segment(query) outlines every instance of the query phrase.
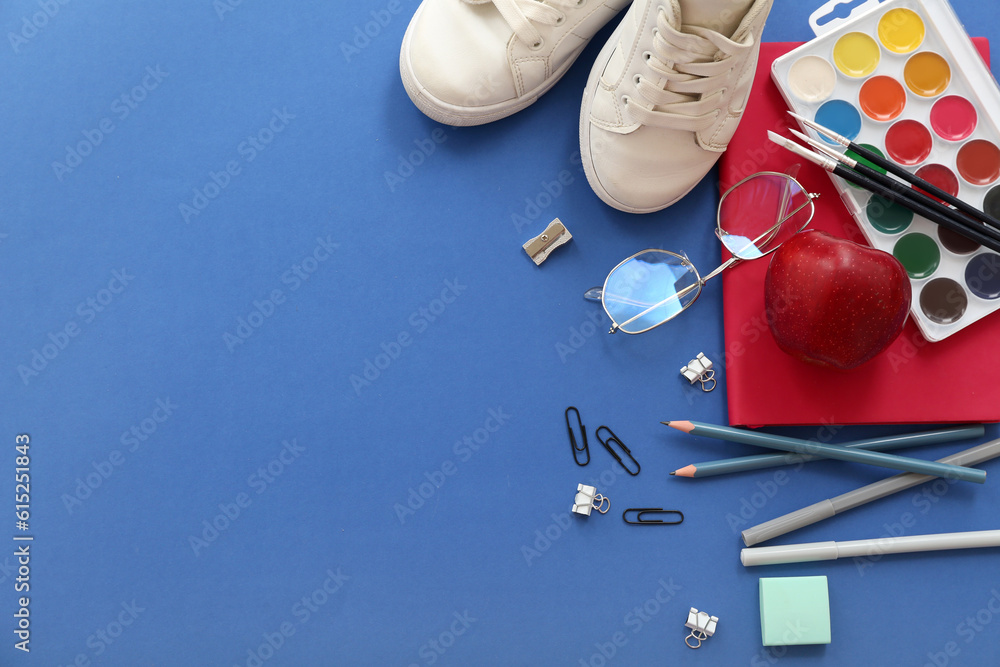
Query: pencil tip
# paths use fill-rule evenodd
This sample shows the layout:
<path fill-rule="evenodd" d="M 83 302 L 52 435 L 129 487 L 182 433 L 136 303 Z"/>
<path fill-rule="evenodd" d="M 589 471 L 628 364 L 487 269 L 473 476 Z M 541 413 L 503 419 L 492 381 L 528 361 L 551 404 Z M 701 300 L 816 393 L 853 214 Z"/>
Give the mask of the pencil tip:
<path fill-rule="evenodd" d="M 676 471 L 673 471 L 668 474 L 672 476 L 676 475 Z"/>
<path fill-rule="evenodd" d="M 660 423 L 664 425 L 670 426 L 671 422 L 669 421 L 661 421 Z"/>
<path fill-rule="evenodd" d="M 696 426 L 689 421 L 676 421 L 676 420 L 669 423 L 672 428 L 676 429 L 685 433 L 691 433 Z M 685 473 L 681 473 L 682 475 Z"/>

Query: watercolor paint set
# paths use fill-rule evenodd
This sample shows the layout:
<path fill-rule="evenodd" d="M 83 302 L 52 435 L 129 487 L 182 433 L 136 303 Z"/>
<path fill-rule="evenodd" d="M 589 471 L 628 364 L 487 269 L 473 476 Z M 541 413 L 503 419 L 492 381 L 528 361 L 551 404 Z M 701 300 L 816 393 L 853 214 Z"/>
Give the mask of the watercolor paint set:
<path fill-rule="evenodd" d="M 848 18 L 829 18 L 839 0 L 822 5 L 809 20 L 818 37 L 774 61 L 771 75 L 790 109 L 899 165 L 950 194 L 995 217 L 1000 215 L 1000 89 L 946 0 L 870 0 L 854 9 Z M 913 288 L 911 313 L 922 334 L 930 341 L 940 341 L 1000 308 L 1000 255 L 885 199 L 833 176 L 835 186 L 872 247 L 894 254 L 907 269 Z M 830 143 L 815 131 L 802 127 L 810 136 Z"/>

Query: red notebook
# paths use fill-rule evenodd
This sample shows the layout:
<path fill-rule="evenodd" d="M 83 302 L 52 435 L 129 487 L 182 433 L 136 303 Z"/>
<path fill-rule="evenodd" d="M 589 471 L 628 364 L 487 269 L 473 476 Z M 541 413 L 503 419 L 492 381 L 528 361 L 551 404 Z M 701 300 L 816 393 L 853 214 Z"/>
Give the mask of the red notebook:
<path fill-rule="evenodd" d="M 1000 335 L 1000 312 L 988 316 L 940 342 L 928 343 L 910 320 L 899 338 L 877 358 L 849 372 L 815 366 L 790 357 L 777 347 L 764 316 L 764 282 L 768 260 L 745 263 L 723 274 L 725 366 L 730 424 L 749 426 L 782 425 L 907 423 L 1000 422 L 1000 371 L 1000 355 L 996 348 Z M 797 127 L 770 75 L 771 63 L 800 44 L 791 43 L 763 43 L 753 92 L 739 129 L 720 161 L 720 183 L 722 190 L 757 170 L 785 172 L 799 160 L 767 139 L 767 129 L 792 137 L 786 128 Z M 837 194 L 827 173 L 813 164 L 802 164 L 796 177 L 806 190 L 820 193 L 811 227 L 865 244 L 864 237 Z M 979 37 L 973 42 L 988 63 L 988 41 Z"/>

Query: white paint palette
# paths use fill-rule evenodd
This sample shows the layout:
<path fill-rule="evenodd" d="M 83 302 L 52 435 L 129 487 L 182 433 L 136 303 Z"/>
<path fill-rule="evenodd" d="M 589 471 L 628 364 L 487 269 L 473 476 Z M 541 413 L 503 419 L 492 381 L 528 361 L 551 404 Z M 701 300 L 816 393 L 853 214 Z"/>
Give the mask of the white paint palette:
<path fill-rule="evenodd" d="M 840 1 L 834 0 L 820 7 L 809 19 L 817 38 L 774 61 L 771 75 L 791 110 L 828 128 L 877 153 L 970 204 L 1000 219 L 1000 89 L 946 0 L 871 0 L 857 7 L 849 17 L 820 23 Z M 925 339 L 938 342 L 1000 308 L 1000 255 L 901 207 L 830 175 L 844 202 L 872 246 L 895 255 L 908 271 L 913 289 L 911 313 Z M 829 142 L 813 131 L 802 127 L 811 137 Z"/>

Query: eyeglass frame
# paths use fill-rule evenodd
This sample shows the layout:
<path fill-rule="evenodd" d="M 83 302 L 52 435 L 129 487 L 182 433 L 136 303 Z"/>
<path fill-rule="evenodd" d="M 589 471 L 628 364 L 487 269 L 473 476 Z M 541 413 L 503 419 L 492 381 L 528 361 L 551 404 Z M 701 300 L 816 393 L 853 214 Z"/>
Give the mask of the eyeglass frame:
<path fill-rule="evenodd" d="M 717 220 L 715 234 L 722 244 L 730 253 L 731 257 L 703 278 L 686 254 L 679 254 L 671 251 L 654 248 L 644 249 L 624 259 L 609 272 L 601 289 L 601 304 L 612 323 L 609 333 L 613 334 L 621 331 L 630 335 L 642 334 L 670 321 L 689 308 L 700 296 L 703 286 L 712 278 L 741 261 L 749 261 L 769 255 L 780 247 L 781 243 L 753 258 L 742 258 L 734 254 L 721 238 L 725 231 L 722 227 L 721 215 L 722 205 L 728 195 L 745 183 L 759 176 L 778 176 L 794 183 L 806 195 L 807 201 L 780 219 L 751 242 L 754 246 L 769 234 L 775 234 L 781 226 L 807 206 L 811 207 L 810 213 L 803 225 L 793 233 L 801 232 L 811 221 L 815 213 L 814 201 L 821 193 L 810 193 L 791 174 L 769 171 L 761 171 L 747 176 L 728 188 L 720 198 L 716 214 Z M 682 266 L 688 266 L 697 278 L 696 282 L 684 288 L 677 293 L 655 304 L 620 324 L 611 315 L 604 301 L 604 294 L 609 279 L 621 266 L 638 256 L 648 252 L 659 252 L 679 258 Z M 664 320 L 645 329 L 633 332 L 620 328 L 674 299 L 680 299 L 697 286 L 698 292 L 692 300 Z M 593 288 L 586 293 L 592 293 Z"/>

